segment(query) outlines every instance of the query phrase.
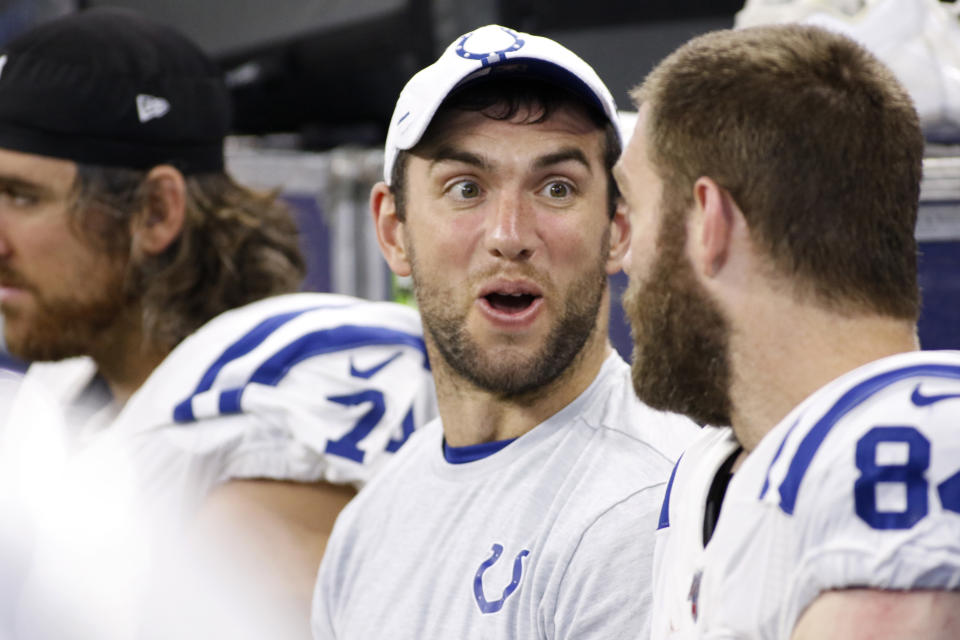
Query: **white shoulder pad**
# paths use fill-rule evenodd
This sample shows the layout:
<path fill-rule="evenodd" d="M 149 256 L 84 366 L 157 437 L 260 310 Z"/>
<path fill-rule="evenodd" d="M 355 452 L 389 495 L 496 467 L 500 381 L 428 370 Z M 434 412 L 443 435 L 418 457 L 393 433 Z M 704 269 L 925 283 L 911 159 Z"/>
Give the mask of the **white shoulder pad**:
<path fill-rule="evenodd" d="M 853 587 L 885 589 L 960 589 L 960 429 L 960 352 L 920 352 L 886 358 L 849 373 L 815 393 L 766 436 L 731 481 L 716 534 L 707 549 L 710 590 L 724 604 L 712 610 L 736 629 L 733 617 L 765 620 L 770 637 L 788 637 L 799 614 L 823 591 Z M 722 609 L 738 595 L 744 604 Z"/>

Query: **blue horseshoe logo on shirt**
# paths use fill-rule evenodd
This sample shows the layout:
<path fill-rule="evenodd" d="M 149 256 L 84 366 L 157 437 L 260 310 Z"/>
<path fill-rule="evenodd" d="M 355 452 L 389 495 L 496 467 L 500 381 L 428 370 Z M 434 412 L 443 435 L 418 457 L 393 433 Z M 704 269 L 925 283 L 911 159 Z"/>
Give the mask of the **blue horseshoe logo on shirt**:
<path fill-rule="evenodd" d="M 522 550 L 516 557 L 514 561 L 512 579 L 508 586 L 504 590 L 502 596 L 499 600 L 488 602 L 483 593 L 482 576 L 487 569 L 497 562 L 503 551 L 503 546 L 495 543 L 492 547 L 492 555 L 480 565 L 474 580 L 474 593 L 478 606 L 483 614 L 496 613 L 502 608 L 506 600 L 518 587 L 522 574 L 522 559 L 529 554 L 529 550 Z"/>

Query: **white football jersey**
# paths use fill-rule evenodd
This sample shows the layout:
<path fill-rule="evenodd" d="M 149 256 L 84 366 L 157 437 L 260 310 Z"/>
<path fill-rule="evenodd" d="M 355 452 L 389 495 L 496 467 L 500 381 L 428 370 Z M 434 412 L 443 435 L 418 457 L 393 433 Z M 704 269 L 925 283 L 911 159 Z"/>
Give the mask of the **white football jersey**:
<path fill-rule="evenodd" d="M 649 627 L 653 532 L 668 474 L 676 458 L 699 429 L 682 416 L 657 412 L 640 403 L 633 392 L 629 366 L 612 353 L 591 386 L 566 407 L 491 456 L 460 464 L 449 463 L 443 455 L 443 429 L 439 420 L 425 426 L 339 516 L 322 563 L 314 596 L 312 622 L 314 638 L 326 640 L 367 640 L 387 637 L 397 640 L 578 640 L 646 637 Z"/>
<path fill-rule="evenodd" d="M 705 441 L 688 450 L 676 471 L 665 510 L 668 521 L 659 534 L 655 603 L 665 613 L 653 637 L 788 639 L 801 613 L 824 591 L 855 587 L 896 590 L 927 589 L 960 590 L 960 352 L 941 351 L 902 354 L 867 364 L 833 381 L 810 396 L 764 437 L 730 481 L 715 532 L 705 548 L 696 526 L 706 493 L 721 460 L 735 448 L 729 436 L 717 430 L 705 435 Z"/>
<path fill-rule="evenodd" d="M 125 638 L 138 623 L 137 602 L 156 557 L 155 541 L 169 542 L 214 487 L 235 478 L 261 478 L 301 482 L 325 481 L 362 485 L 417 427 L 435 416 L 435 397 L 418 313 L 402 305 L 364 301 L 341 295 L 301 293 L 268 298 L 220 315 L 181 342 L 116 413 L 90 359 L 32 364 L 19 387 L 0 446 L 5 511 L 22 523 L 19 543 L 30 560 L 24 570 L 22 605 L 17 615 L 22 637 Z"/>
<path fill-rule="evenodd" d="M 671 473 L 657 525 L 656 542 L 653 567 L 654 579 L 653 588 L 652 639 L 667 639 L 696 638 L 695 625 L 697 619 L 699 579 L 703 561 L 704 531 L 708 493 L 713 481 L 724 462 L 741 449 L 730 428 L 704 427 L 700 436 L 682 455 Z"/>

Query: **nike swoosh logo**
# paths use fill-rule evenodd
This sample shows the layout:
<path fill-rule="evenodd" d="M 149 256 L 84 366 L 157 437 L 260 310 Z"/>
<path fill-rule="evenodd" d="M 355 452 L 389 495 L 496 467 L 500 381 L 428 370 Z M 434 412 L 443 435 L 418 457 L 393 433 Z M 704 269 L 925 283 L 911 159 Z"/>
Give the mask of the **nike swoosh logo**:
<path fill-rule="evenodd" d="M 372 377 L 377 373 L 396 359 L 402 355 L 402 351 L 398 351 L 384 361 L 379 363 L 368 369 L 357 369 L 354 365 L 352 357 L 350 363 L 350 372 L 351 376 L 364 379 L 368 379 Z"/>
<path fill-rule="evenodd" d="M 911 400 L 915 406 L 921 407 L 930 405 L 945 400 L 960 398 L 960 393 L 925 395 L 920 392 L 920 385 L 918 384 L 913 391 L 911 395 Z"/>

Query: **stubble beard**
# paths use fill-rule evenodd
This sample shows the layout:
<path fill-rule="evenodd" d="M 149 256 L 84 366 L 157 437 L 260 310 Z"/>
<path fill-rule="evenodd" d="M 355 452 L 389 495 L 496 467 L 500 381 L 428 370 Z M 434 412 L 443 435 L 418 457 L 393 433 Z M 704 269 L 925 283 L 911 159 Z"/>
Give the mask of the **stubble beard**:
<path fill-rule="evenodd" d="M 664 216 L 658 238 L 658 256 L 646 281 L 641 284 L 632 278 L 624 298 L 624 308 L 630 321 L 633 338 L 632 377 L 635 392 L 642 401 L 655 409 L 683 414 L 702 424 L 729 425 L 731 412 L 730 387 L 731 373 L 729 357 L 729 324 L 718 304 L 697 280 L 684 251 L 686 240 L 685 216 L 682 211 L 667 211 Z"/>
<path fill-rule="evenodd" d="M 472 299 L 466 309 L 460 309 L 454 303 L 458 298 L 453 291 L 434 286 L 417 268 L 416 260 L 411 255 L 412 273 L 415 292 L 424 326 L 446 364 L 459 376 L 481 390 L 507 398 L 533 395 L 556 380 L 572 366 L 595 329 L 607 282 L 605 267 L 606 248 L 601 254 L 601 260 L 592 266 L 569 287 L 559 316 L 538 350 L 530 356 L 508 347 L 486 350 L 480 346 L 466 328 L 467 318 Z M 471 290 L 465 282 L 461 290 Z M 545 280 L 528 273 L 541 283 Z M 607 237 L 604 247 L 610 242 Z"/>
<path fill-rule="evenodd" d="M 37 289 L 28 284 L 24 285 L 32 296 L 35 305 L 28 311 L 14 307 L 4 307 L 4 336 L 7 349 L 14 356 L 26 361 L 55 361 L 83 355 L 90 355 L 95 346 L 104 342 L 104 338 L 127 316 L 132 303 L 131 296 L 124 285 L 124 267 L 117 265 L 116 271 L 110 274 L 105 283 L 90 283 L 96 288 L 91 295 L 71 297 L 46 297 Z M 8 269 L 0 267 L 0 272 L 7 273 Z"/>

